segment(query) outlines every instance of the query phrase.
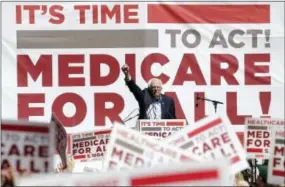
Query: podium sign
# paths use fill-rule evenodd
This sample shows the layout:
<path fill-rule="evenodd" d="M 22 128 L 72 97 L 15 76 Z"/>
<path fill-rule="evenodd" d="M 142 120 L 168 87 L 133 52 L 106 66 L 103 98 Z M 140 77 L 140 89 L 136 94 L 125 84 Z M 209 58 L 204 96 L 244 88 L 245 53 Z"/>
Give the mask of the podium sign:
<path fill-rule="evenodd" d="M 165 119 L 163 120 L 139 120 L 137 124 L 137 129 L 142 133 L 156 138 L 157 139 L 163 139 L 171 135 L 176 132 L 177 132 L 186 126 L 186 120 L 180 119 L 175 119 L 167 120 L 169 119 Z"/>

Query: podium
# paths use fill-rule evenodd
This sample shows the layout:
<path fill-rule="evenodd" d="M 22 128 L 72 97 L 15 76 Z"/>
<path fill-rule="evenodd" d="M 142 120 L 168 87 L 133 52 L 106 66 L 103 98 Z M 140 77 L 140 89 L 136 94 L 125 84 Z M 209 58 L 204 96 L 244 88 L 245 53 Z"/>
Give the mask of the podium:
<path fill-rule="evenodd" d="M 184 119 L 162 119 L 160 120 L 138 120 L 136 124 L 136 130 L 144 134 L 146 134 L 160 140 L 165 138 L 171 135 L 176 132 L 177 132 L 183 128 L 187 125 L 187 121 Z"/>

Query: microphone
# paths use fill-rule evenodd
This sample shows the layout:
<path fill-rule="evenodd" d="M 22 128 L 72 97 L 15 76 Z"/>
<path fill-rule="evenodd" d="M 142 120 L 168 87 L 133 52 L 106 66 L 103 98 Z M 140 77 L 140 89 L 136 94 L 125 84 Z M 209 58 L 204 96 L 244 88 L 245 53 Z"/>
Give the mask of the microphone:
<path fill-rule="evenodd" d="M 139 109 L 137 108 L 135 109 L 128 114 L 127 117 L 125 117 L 122 121 L 124 122 L 125 120 L 129 120 L 128 119 L 131 115 L 132 114 L 137 110 Z"/>
<path fill-rule="evenodd" d="M 127 119 L 126 119 L 123 121 L 124 123 L 131 120 L 132 119 L 138 116 L 139 116 L 139 114 L 135 114 L 137 115 L 130 117 Z"/>
<path fill-rule="evenodd" d="M 195 105 L 197 108 L 198 104 L 198 100 L 202 100 L 212 102 L 214 106 L 215 112 L 216 114 L 217 108 L 218 103 L 219 104 L 223 104 L 223 102 L 218 101 L 209 99 L 204 97 L 199 97 L 197 94 L 196 99 L 196 104 Z"/>

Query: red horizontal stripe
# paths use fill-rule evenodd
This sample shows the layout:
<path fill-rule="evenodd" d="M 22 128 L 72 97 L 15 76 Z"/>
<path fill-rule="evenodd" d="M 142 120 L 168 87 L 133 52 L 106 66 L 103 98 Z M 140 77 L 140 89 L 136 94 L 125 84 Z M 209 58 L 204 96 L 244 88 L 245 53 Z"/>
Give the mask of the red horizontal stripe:
<path fill-rule="evenodd" d="M 213 179 L 217 179 L 219 176 L 218 170 L 210 169 L 212 170 L 198 171 L 185 172 L 181 173 L 165 174 L 149 176 L 139 177 L 131 179 L 131 186 L 135 186 L 152 185 L 164 184 L 176 182 L 183 182 L 183 181 L 187 182 Z"/>
<path fill-rule="evenodd" d="M 270 5 L 177 5 L 155 4 L 148 4 L 148 23 L 210 23 L 214 24 L 225 23 L 270 23 Z"/>
<path fill-rule="evenodd" d="M 49 127 L 47 126 L 34 126 L 26 125 L 12 124 L 6 125 L 8 124 L 1 124 L 1 130 L 22 132 L 31 132 L 44 133 L 48 133 L 49 131 Z"/>
<path fill-rule="evenodd" d="M 236 156 L 231 159 L 231 164 L 234 164 L 240 161 L 240 157 L 238 156 Z"/>
<path fill-rule="evenodd" d="M 285 171 L 277 170 L 273 170 L 272 175 L 277 176 L 285 177 Z"/>
<path fill-rule="evenodd" d="M 111 130 L 107 130 L 103 131 L 99 131 L 94 133 L 94 135 L 108 134 L 112 133 L 111 132 Z"/>
<path fill-rule="evenodd" d="M 208 129 L 213 127 L 221 123 L 222 122 L 221 118 L 219 118 L 215 119 L 214 121 L 212 121 L 205 125 L 199 128 L 198 128 L 195 130 L 189 133 L 188 132 L 188 137 L 190 138 L 202 132 L 207 130 Z"/>
<path fill-rule="evenodd" d="M 184 122 L 169 122 L 168 120 L 167 125 L 168 126 L 184 126 Z"/>
<path fill-rule="evenodd" d="M 247 148 L 247 152 L 250 153 L 262 153 L 263 151 L 263 149 L 257 148 Z"/>
<path fill-rule="evenodd" d="M 82 159 L 86 158 L 86 155 L 76 155 L 74 156 L 73 156 L 75 160 L 78 159 Z"/>

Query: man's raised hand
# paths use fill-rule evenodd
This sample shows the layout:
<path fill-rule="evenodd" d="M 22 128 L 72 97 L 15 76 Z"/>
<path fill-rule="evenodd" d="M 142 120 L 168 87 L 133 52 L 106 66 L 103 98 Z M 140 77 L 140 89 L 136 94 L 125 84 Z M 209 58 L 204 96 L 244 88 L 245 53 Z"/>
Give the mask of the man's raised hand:
<path fill-rule="evenodd" d="M 122 69 L 122 70 L 125 75 L 125 79 L 127 82 L 131 80 L 131 76 L 129 72 L 129 66 L 126 64 L 124 64 L 121 69 Z"/>
<path fill-rule="evenodd" d="M 127 76 L 129 75 L 129 66 L 126 64 L 124 64 L 121 69 L 122 69 L 123 73 Z"/>

